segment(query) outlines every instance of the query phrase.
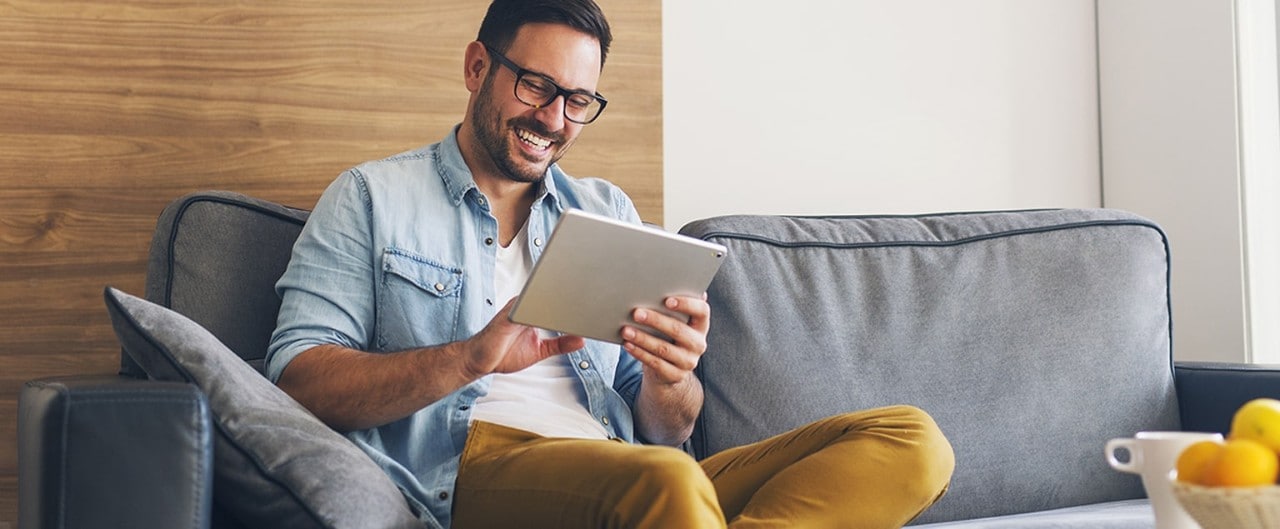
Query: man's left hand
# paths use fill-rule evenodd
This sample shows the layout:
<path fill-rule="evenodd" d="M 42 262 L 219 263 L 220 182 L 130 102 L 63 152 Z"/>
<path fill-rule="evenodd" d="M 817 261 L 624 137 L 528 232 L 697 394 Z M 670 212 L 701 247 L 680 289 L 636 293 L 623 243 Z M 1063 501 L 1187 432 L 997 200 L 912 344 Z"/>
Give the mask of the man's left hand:
<path fill-rule="evenodd" d="M 706 337 L 710 323 L 710 308 L 704 293 L 703 297 L 673 296 L 664 300 L 666 309 L 688 316 L 688 323 L 656 310 L 638 308 L 633 311 L 633 318 L 635 322 L 652 328 L 668 336 L 669 340 L 654 335 L 637 326 L 624 326 L 622 333 L 624 349 L 642 364 L 646 379 L 668 385 L 674 385 L 687 381 L 707 347 Z"/>

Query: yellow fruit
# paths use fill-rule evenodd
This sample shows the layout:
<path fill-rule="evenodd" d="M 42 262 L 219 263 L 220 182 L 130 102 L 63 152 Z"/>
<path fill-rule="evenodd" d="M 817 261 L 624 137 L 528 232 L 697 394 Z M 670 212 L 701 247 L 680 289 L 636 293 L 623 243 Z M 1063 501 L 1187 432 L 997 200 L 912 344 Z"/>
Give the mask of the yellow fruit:
<path fill-rule="evenodd" d="M 1194 443 L 1186 447 L 1179 455 L 1176 462 L 1177 476 L 1178 481 L 1204 485 L 1206 472 L 1210 465 L 1220 454 L 1224 446 L 1221 441 L 1211 440 L 1206 440 Z"/>
<path fill-rule="evenodd" d="M 1258 398 L 1250 401 L 1241 406 L 1235 413 L 1231 425 L 1230 438 L 1250 439 L 1261 443 L 1274 451 L 1280 452 L 1280 400 L 1268 398 Z"/>
<path fill-rule="evenodd" d="M 1202 483 L 1211 486 L 1238 487 L 1256 486 L 1274 484 L 1280 469 L 1280 459 L 1275 451 L 1254 440 L 1241 438 L 1234 438 L 1226 441 L 1217 454 L 1204 468 Z"/>

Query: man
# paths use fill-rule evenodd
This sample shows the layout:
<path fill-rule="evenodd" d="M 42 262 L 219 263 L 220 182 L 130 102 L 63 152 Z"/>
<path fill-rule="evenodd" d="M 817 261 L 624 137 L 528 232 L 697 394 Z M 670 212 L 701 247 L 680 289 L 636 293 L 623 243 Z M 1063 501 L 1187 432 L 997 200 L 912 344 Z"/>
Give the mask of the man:
<path fill-rule="evenodd" d="M 464 81 L 471 95 L 463 122 L 440 143 L 347 170 L 324 192 L 297 244 L 289 267 L 277 286 L 284 302 L 267 360 L 269 377 L 322 420 L 346 434 L 384 468 L 428 526 L 464 528 L 726 527 L 789 527 L 892 527 L 904 524 L 942 495 L 954 464 L 950 447 L 930 418 L 915 408 L 895 407 L 839 416 L 698 462 L 674 447 L 689 437 L 702 402 L 702 389 L 692 372 L 705 348 L 711 309 L 702 297 L 672 297 L 666 307 L 689 318 L 687 322 L 654 311 L 636 310 L 633 318 L 671 337 L 665 341 L 632 325 L 622 328 L 623 347 L 572 336 L 549 336 L 509 321 L 506 315 L 563 210 L 577 208 L 633 222 L 640 220 L 631 200 L 617 187 L 600 180 L 569 178 L 556 164 L 583 130 L 607 105 L 596 89 L 612 36 L 604 16 L 591 0 L 495 0 L 465 54 Z"/>

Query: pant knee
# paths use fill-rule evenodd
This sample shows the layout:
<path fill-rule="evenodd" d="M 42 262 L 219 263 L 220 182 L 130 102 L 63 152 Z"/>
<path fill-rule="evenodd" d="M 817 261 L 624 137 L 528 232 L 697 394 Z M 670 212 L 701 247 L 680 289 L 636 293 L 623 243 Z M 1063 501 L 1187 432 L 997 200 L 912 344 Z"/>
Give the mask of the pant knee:
<path fill-rule="evenodd" d="M 955 465 L 955 458 L 953 449 L 945 434 L 930 415 L 918 407 L 906 405 L 889 407 L 886 412 L 896 417 L 894 422 L 901 425 L 899 433 L 906 442 L 901 454 L 904 471 L 919 477 L 917 493 L 932 498 L 943 493 L 951 480 Z"/>
<path fill-rule="evenodd" d="M 714 489 L 710 480 L 695 459 L 679 450 L 662 448 L 647 450 L 631 461 L 636 481 L 646 486 L 666 490 L 682 490 L 687 493 L 709 492 L 714 495 Z"/>
<path fill-rule="evenodd" d="M 639 452 L 626 463 L 625 473 L 630 477 L 616 503 L 617 515 L 625 521 L 622 525 L 630 527 L 724 527 L 724 517 L 719 507 L 714 487 L 706 474 L 692 457 L 676 449 L 650 447 Z"/>
<path fill-rule="evenodd" d="M 918 484 L 921 494 L 938 494 L 947 486 L 954 470 L 955 459 L 952 447 L 942 430 L 928 413 L 917 407 L 909 405 L 896 405 L 852 412 L 831 417 L 837 427 L 848 435 L 863 435 L 874 432 L 873 438 L 878 439 L 877 445 L 892 452 L 893 467 L 904 476 L 912 476 L 911 483 Z"/>

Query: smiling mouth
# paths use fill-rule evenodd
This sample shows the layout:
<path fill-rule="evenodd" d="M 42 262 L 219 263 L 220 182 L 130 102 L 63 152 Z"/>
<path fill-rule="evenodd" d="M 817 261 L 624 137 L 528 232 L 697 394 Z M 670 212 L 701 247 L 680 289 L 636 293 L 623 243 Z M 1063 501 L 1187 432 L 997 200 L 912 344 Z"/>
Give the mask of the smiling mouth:
<path fill-rule="evenodd" d="M 552 140 L 533 133 L 525 129 L 516 129 L 517 137 L 525 143 L 540 150 L 547 150 L 553 142 Z"/>

